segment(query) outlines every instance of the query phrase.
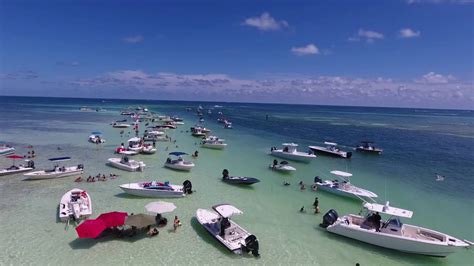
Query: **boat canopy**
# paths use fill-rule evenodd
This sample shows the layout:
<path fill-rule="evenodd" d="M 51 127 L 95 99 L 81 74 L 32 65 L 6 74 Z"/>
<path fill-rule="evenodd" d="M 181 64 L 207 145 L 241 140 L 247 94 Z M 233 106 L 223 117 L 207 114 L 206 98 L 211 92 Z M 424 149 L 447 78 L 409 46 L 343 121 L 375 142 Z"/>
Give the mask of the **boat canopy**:
<path fill-rule="evenodd" d="M 374 203 L 366 203 L 364 204 L 364 208 L 370 211 L 375 212 L 383 213 L 394 216 L 407 218 L 411 218 L 413 214 L 413 212 L 412 211 L 394 207 L 389 206 L 389 202 L 387 201 L 385 205 Z"/>
<path fill-rule="evenodd" d="M 187 155 L 187 153 L 183 152 L 170 152 L 169 155 L 173 155 L 178 156 Z"/>
<path fill-rule="evenodd" d="M 297 147 L 298 145 L 299 144 L 291 143 L 284 143 L 281 145 L 291 147 Z"/>
<path fill-rule="evenodd" d="M 212 207 L 213 209 L 223 217 L 226 218 L 236 215 L 239 215 L 244 213 L 232 205 L 226 204 L 220 204 Z"/>
<path fill-rule="evenodd" d="M 337 143 L 331 142 L 324 142 L 324 144 L 328 145 L 337 146 Z"/>
<path fill-rule="evenodd" d="M 334 170 L 329 173 L 331 173 L 338 176 L 347 177 L 351 177 L 352 175 L 353 174 L 337 170 Z"/>
<path fill-rule="evenodd" d="M 47 160 L 55 162 L 66 161 L 71 160 L 71 157 L 58 157 L 54 158 L 50 158 Z"/>
<path fill-rule="evenodd" d="M 141 139 L 137 137 L 134 137 L 130 139 L 129 138 L 128 142 L 140 142 Z"/>

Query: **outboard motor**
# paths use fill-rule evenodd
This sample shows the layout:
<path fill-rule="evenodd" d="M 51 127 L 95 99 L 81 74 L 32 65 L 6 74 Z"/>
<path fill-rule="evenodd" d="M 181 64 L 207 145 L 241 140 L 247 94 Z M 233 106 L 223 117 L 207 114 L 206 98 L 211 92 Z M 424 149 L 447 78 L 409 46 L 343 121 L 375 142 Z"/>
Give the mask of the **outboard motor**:
<path fill-rule="evenodd" d="M 29 167 L 34 169 L 35 168 L 34 163 L 34 161 L 30 160 L 28 160 L 27 165 Z"/>
<path fill-rule="evenodd" d="M 323 217 L 323 222 L 319 225 L 323 228 L 326 228 L 331 225 L 335 223 L 338 218 L 338 216 L 337 212 L 333 209 L 330 209 Z"/>
<path fill-rule="evenodd" d="M 322 183 L 323 180 L 318 176 L 315 176 L 314 179 L 314 183 Z"/>
<path fill-rule="evenodd" d="M 352 152 L 347 152 L 346 154 L 346 158 L 351 158 L 352 156 Z"/>
<path fill-rule="evenodd" d="M 258 257 L 261 255 L 257 252 L 259 251 L 259 244 L 257 239 L 255 235 L 249 235 L 245 240 L 245 246 L 243 246 L 243 250 L 248 253 L 248 252 L 252 252 L 252 255 L 256 257 Z"/>
<path fill-rule="evenodd" d="M 185 180 L 183 183 L 183 192 L 186 194 L 192 194 L 193 190 L 192 192 L 192 184 L 189 180 Z"/>
<path fill-rule="evenodd" d="M 77 167 L 77 169 L 84 169 L 84 168 L 83 164 L 79 164 Z"/>

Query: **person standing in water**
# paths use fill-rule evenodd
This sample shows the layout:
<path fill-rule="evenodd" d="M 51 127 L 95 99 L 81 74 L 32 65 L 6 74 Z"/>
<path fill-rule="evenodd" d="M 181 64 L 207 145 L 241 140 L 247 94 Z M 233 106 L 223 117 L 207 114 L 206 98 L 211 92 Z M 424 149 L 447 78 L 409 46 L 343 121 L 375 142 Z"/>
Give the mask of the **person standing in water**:
<path fill-rule="evenodd" d="M 318 197 L 316 197 L 314 202 L 313 205 L 313 206 L 315 210 L 315 214 L 320 213 L 319 204 L 319 202 Z"/>

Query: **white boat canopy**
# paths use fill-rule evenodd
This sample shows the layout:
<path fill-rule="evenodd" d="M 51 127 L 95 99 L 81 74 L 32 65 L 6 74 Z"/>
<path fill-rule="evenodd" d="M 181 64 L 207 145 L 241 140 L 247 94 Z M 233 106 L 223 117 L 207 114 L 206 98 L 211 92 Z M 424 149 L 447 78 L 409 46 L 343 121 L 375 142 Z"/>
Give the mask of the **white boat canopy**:
<path fill-rule="evenodd" d="M 387 201 L 385 205 L 374 203 L 366 203 L 364 204 L 364 208 L 370 211 L 375 212 L 384 213 L 389 215 L 407 218 L 411 218 L 413 214 L 413 212 L 412 211 L 394 207 L 389 206 L 389 202 Z"/>
<path fill-rule="evenodd" d="M 334 170 L 329 173 L 331 173 L 338 176 L 347 177 L 351 177 L 352 175 L 353 174 L 337 170 Z"/>
<path fill-rule="evenodd" d="M 299 144 L 291 143 L 283 143 L 282 146 L 295 147 L 299 146 L 297 145 Z"/>
<path fill-rule="evenodd" d="M 141 139 L 137 137 L 134 137 L 130 139 L 129 138 L 128 142 L 140 142 Z"/>
<path fill-rule="evenodd" d="M 226 218 L 236 215 L 239 215 L 244 213 L 232 205 L 226 204 L 220 204 L 212 207 L 213 209 L 223 217 Z"/>
<path fill-rule="evenodd" d="M 324 144 L 328 145 L 337 146 L 337 143 L 331 142 L 324 142 Z"/>

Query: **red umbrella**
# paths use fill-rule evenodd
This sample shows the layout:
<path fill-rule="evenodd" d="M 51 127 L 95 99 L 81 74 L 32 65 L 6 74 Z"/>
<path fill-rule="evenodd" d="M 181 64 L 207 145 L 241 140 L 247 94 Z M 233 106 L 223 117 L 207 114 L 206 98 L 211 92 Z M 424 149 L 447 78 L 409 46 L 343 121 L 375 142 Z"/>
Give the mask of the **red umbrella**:
<path fill-rule="evenodd" d="M 113 227 L 120 226 L 124 225 L 125 221 L 125 218 L 129 215 L 125 212 L 115 212 L 117 211 L 114 212 L 104 213 L 100 215 L 95 219 L 100 220 L 102 220 L 107 227 Z"/>
<path fill-rule="evenodd" d="M 81 238 L 95 238 L 99 236 L 107 227 L 104 221 L 96 219 L 90 219 L 86 220 L 77 227 L 76 226 L 76 231 L 80 239 Z"/>
<path fill-rule="evenodd" d="M 24 157 L 23 156 L 12 154 L 14 155 L 10 155 L 6 156 L 6 158 L 15 159 L 23 159 Z"/>

